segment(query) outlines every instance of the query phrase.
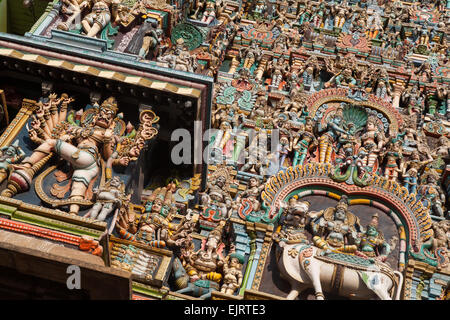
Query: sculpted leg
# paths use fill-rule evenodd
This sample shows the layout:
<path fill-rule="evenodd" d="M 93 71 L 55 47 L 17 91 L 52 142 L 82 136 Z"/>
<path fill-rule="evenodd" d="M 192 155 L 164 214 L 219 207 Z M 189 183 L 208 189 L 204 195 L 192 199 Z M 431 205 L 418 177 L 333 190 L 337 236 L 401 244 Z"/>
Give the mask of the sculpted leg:
<path fill-rule="evenodd" d="M 88 217 L 92 219 L 96 219 L 98 214 L 102 208 L 102 204 L 100 203 L 96 203 L 91 209 L 85 216 L 86 217 Z"/>
<path fill-rule="evenodd" d="M 55 148 L 57 140 L 53 139 L 49 139 L 42 143 L 39 147 L 35 149 L 31 156 L 28 157 L 23 160 L 22 164 L 18 165 L 13 165 L 14 168 L 20 169 L 20 167 L 30 167 L 42 159 L 53 151 L 55 150 Z"/>
<path fill-rule="evenodd" d="M 87 34 L 88 37 L 95 37 L 100 30 L 101 32 L 101 27 L 98 23 L 94 23 L 94 24 Z"/>
<path fill-rule="evenodd" d="M 79 200 L 81 200 L 85 198 L 85 194 L 87 189 L 87 187 L 84 183 L 77 181 L 73 181 L 70 199 Z M 71 205 L 70 206 L 70 214 L 77 214 L 79 210 L 80 206 L 77 204 L 73 204 Z"/>
<path fill-rule="evenodd" d="M 112 203 L 107 203 L 105 204 L 104 204 L 102 209 L 97 219 L 97 220 L 102 221 L 104 221 L 109 214 L 113 211 L 114 207 Z"/>

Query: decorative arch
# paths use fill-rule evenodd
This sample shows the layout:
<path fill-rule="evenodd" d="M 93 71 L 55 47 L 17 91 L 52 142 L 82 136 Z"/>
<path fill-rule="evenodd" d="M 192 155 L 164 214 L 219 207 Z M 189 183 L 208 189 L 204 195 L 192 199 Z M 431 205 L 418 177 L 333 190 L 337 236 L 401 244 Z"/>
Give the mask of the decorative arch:
<path fill-rule="evenodd" d="M 267 213 L 269 219 L 275 220 L 280 212 L 278 204 L 281 201 L 287 201 L 292 192 L 306 186 L 310 187 L 312 186 L 317 188 L 313 194 L 323 194 L 325 188 L 337 191 L 330 196 L 337 198 L 341 198 L 339 194 L 345 194 L 353 198 L 357 198 L 386 212 L 392 211 L 392 214 L 399 219 L 394 219 L 399 227 L 399 220 L 405 229 L 405 244 L 410 248 L 419 248 L 422 243 L 429 239 L 432 235 L 432 222 L 428 208 L 424 207 L 420 201 L 416 199 L 415 194 L 410 194 L 407 189 L 397 183 L 386 179 L 374 174 L 367 187 L 359 187 L 355 185 L 350 185 L 333 181 L 329 176 L 333 168 L 330 164 L 310 163 L 304 166 L 289 167 L 285 172 L 281 171 L 269 179 L 261 195 L 265 207 L 269 208 Z M 379 199 L 375 201 L 369 198 L 375 198 Z"/>

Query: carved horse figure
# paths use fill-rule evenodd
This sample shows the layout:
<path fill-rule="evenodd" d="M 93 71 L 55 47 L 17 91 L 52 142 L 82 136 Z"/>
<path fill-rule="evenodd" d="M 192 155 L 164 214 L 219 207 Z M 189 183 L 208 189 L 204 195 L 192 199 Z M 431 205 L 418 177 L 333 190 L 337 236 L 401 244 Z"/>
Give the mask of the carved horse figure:
<path fill-rule="evenodd" d="M 395 300 L 399 300 L 403 277 L 401 273 L 393 270 L 386 265 L 380 262 L 374 263 L 367 261 L 365 266 L 361 262 L 365 259 L 352 255 L 336 253 L 343 258 L 347 257 L 351 261 L 334 260 L 330 255 L 322 256 L 321 249 L 305 243 L 288 244 L 280 240 L 277 255 L 278 265 L 281 275 L 291 284 L 291 290 L 286 299 L 294 300 L 303 290 L 313 287 L 317 300 L 324 300 L 323 290 L 326 292 L 331 292 L 352 299 L 371 299 L 377 297 L 383 300 L 392 300 L 393 296 Z M 354 261 L 360 261 L 359 265 L 355 265 Z"/>

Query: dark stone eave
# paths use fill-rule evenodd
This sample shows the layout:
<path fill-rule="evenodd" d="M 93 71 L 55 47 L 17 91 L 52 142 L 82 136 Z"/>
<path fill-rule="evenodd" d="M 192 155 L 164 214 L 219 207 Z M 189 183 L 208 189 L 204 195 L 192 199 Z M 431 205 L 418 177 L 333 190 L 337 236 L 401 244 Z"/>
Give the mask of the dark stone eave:
<path fill-rule="evenodd" d="M 127 68 L 153 74 L 164 77 L 201 84 L 206 87 L 206 94 L 204 102 L 206 107 L 211 106 L 212 102 L 212 98 L 214 79 L 210 77 L 202 75 L 170 69 L 143 62 L 137 61 L 136 57 L 126 54 L 119 53 L 112 51 L 108 51 L 100 52 L 86 49 L 74 50 L 74 48 L 55 42 L 48 42 L 49 38 L 38 36 L 32 36 L 26 37 L 8 34 L 0 32 L 0 41 L 10 42 L 51 52 L 65 54 L 85 59 Z"/>

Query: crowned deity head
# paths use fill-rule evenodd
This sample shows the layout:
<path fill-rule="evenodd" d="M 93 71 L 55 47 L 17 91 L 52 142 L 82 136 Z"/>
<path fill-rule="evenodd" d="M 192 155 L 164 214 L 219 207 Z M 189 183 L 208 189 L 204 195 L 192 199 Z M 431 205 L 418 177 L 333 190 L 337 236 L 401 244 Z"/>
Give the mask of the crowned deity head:
<path fill-rule="evenodd" d="M 99 106 L 97 114 L 96 114 L 94 123 L 98 126 L 106 129 L 110 127 L 111 127 L 116 116 L 116 114 L 118 110 L 116 99 L 113 97 L 111 97 L 107 99 Z"/>
<path fill-rule="evenodd" d="M 335 219 L 344 221 L 346 217 L 348 209 L 347 197 L 346 196 L 342 196 L 340 200 L 336 206 L 335 215 Z"/>

